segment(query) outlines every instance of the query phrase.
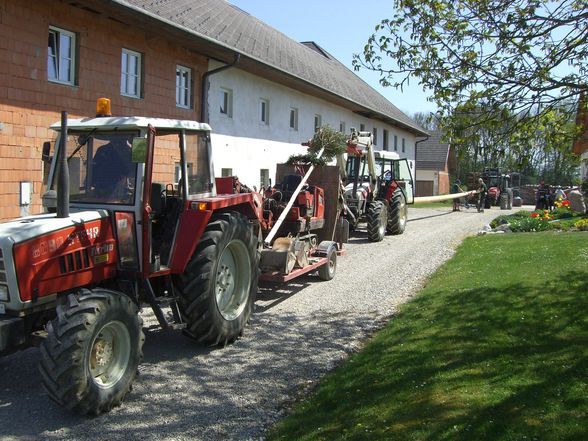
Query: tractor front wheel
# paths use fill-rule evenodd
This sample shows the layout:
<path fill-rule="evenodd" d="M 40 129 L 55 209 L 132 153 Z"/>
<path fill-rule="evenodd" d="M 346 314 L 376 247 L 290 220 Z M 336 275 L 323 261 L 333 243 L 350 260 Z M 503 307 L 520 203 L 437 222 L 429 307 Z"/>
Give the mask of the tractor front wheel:
<path fill-rule="evenodd" d="M 128 296 L 119 292 L 99 288 L 92 291 L 83 289 L 77 294 L 69 294 L 65 304 L 57 306 L 57 317 L 47 324 L 48 338 L 41 344 L 41 356 L 40 369 L 43 385 L 52 399 L 61 405 L 77 413 L 96 415 L 110 410 L 115 406 L 120 405 L 132 386 L 141 359 L 144 336 L 142 330 L 142 320 L 138 314 L 138 307 Z"/>
<path fill-rule="evenodd" d="M 407 206 L 405 196 L 400 189 L 396 189 L 393 195 L 389 211 L 389 215 L 386 229 L 388 233 L 396 235 L 401 234 L 405 231 L 407 219 Z"/>
<path fill-rule="evenodd" d="M 246 217 L 238 213 L 225 213 L 214 216 L 208 225 L 184 273 L 174 281 L 181 295 L 180 308 L 187 325 L 187 333 L 201 343 L 207 345 L 225 345 L 234 341 L 242 332 L 251 315 L 257 290 L 259 258 L 256 236 L 251 225 Z"/>
<path fill-rule="evenodd" d="M 387 209 L 382 201 L 375 201 L 369 205 L 367 216 L 367 231 L 368 239 L 373 242 L 377 242 L 382 241 L 385 235 L 387 223 L 388 223 Z"/>

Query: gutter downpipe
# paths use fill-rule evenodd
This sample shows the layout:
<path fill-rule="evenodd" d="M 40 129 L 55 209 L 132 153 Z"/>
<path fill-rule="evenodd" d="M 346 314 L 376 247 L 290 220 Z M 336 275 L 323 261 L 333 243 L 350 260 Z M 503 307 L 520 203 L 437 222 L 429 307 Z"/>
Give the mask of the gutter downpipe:
<path fill-rule="evenodd" d="M 430 135 L 426 135 L 424 138 L 415 142 L 415 164 L 414 183 L 415 187 L 414 189 L 416 192 L 416 185 L 417 179 L 416 175 L 417 171 L 417 163 L 418 149 L 418 145 L 419 143 L 427 141 L 430 137 Z"/>
<path fill-rule="evenodd" d="M 209 77 L 220 72 L 228 69 L 233 67 L 238 64 L 240 60 L 241 54 L 237 53 L 236 52 L 233 63 L 205 72 L 202 77 L 201 104 L 201 110 L 200 121 L 204 123 L 209 123 L 209 115 L 208 108 L 209 110 L 208 99 L 209 81 Z"/>

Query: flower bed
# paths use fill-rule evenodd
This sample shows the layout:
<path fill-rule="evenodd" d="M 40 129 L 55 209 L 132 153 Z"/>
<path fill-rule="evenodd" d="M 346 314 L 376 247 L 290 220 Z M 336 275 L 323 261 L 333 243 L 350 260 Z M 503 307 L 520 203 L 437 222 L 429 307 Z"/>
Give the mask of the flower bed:
<path fill-rule="evenodd" d="M 501 215 L 494 219 L 489 225 L 494 229 L 502 225 L 508 224 L 510 231 L 515 232 L 531 232 L 551 230 L 580 231 L 588 231 L 588 217 L 584 214 L 572 211 L 569 207 L 569 201 L 565 200 L 555 202 L 556 207 L 553 211 L 545 210 L 536 210 L 531 212 L 522 210 L 510 215 Z"/>

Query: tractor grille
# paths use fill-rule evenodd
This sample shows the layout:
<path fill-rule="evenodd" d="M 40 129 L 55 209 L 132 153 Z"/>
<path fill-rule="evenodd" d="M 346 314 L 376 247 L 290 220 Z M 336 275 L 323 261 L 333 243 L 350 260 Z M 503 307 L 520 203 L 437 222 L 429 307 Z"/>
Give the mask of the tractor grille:
<path fill-rule="evenodd" d="M 5 265 L 2 249 L 0 249 L 0 283 L 6 283 L 7 281 L 7 279 Z"/>
<path fill-rule="evenodd" d="M 60 266 L 60 270 L 62 274 L 78 271 L 89 268 L 90 266 L 89 251 L 88 249 L 78 250 L 78 251 L 61 256 L 59 260 Z"/>

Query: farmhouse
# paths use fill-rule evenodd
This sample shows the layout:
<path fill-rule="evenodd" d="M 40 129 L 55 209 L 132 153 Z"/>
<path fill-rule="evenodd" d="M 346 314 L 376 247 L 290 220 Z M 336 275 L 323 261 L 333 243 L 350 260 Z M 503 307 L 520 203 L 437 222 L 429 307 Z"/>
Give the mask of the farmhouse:
<path fill-rule="evenodd" d="M 348 134 L 350 127 L 373 132 L 376 148 L 396 151 L 403 157 L 409 158 L 414 170 L 415 142 L 427 132 L 314 42 L 296 42 L 252 16 L 223 0 L 82 0 L 70 1 L 46 0 L 42 2 L 20 2 L 0 1 L 0 54 L 3 60 L 0 71 L 0 220 L 40 212 L 45 164 L 42 160 L 43 144 L 55 141 L 55 134 L 46 128 L 58 120 L 60 110 L 67 110 L 71 117 L 93 116 L 96 97 L 110 97 L 114 114 L 166 117 L 210 122 L 212 129 L 216 176 L 235 174 L 250 186 L 266 185 L 275 172 L 275 164 L 302 150 L 300 143 L 310 138 L 319 126 L 329 125 Z M 170 157 L 168 167 L 173 168 L 180 159 Z"/>

